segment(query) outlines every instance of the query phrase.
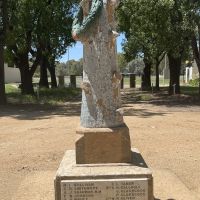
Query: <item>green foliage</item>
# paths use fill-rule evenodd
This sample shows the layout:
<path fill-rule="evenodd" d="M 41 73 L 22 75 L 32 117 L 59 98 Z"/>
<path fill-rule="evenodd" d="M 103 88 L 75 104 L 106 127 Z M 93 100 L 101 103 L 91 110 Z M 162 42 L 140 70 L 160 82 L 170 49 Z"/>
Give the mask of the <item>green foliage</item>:
<path fill-rule="evenodd" d="M 57 63 L 56 66 L 56 72 L 57 76 L 66 76 L 67 75 L 66 70 L 67 70 L 67 66 L 66 63 Z"/>
<path fill-rule="evenodd" d="M 144 63 L 142 59 L 141 58 L 138 58 L 134 59 L 128 63 L 127 67 L 127 71 L 130 73 L 134 73 L 138 75 L 139 73 L 140 75 L 143 74 L 143 70 L 145 66 L 144 67 Z"/>
<path fill-rule="evenodd" d="M 28 52 L 31 60 L 35 60 L 36 55 L 36 51 L 39 47 L 43 54 L 48 54 L 50 50 L 49 59 L 58 58 L 66 52 L 66 47 L 70 45 L 74 42 L 71 36 L 71 28 L 73 20 L 73 15 L 75 11 L 75 6 L 78 0 L 56 0 L 52 1 L 28 0 L 10 0 L 8 12 L 9 16 L 7 34 L 7 60 L 11 60 L 17 62 L 18 56 Z"/>
<path fill-rule="evenodd" d="M 15 86 L 8 84 L 6 86 L 6 91 L 8 99 L 8 103 L 36 104 L 49 104 L 53 105 L 57 104 L 61 104 L 67 101 L 70 101 L 75 99 L 79 99 L 81 92 L 81 90 L 80 89 L 68 88 L 63 88 L 49 89 L 45 89 L 43 88 L 39 90 L 39 100 L 36 94 L 36 96 L 28 95 L 22 95 L 20 91 L 20 89 Z"/>
<path fill-rule="evenodd" d="M 151 0 L 125 0 L 120 3 L 117 13 L 119 20 L 120 30 L 125 33 L 127 39 L 124 44 L 124 49 L 126 53 L 128 60 L 131 60 L 137 56 L 137 55 L 144 56 L 149 60 L 154 60 L 159 58 L 163 53 L 168 52 L 178 55 L 182 52 L 184 47 L 187 43 L 188 28 L 187 28 L 185 20 L 183 18 L 184 14 L 183 9 L 183 1 L 173 0 L 157 0 L 159 1 Z"/>
<path fill-rule="evenodd" d="M 184 8 L 185 10 L 185 18 L 184 18 L 187 23 L 187 25 L 190 29 L 190 37 L 191 45 L 193 53 L 193 56 L 197 64 L 198 70 L 200 75 L 200 72 L 200 34 L 200 1 L 195 0 L 187 1 L 185 0 Z M 198 80 L 197 80 L 192 83 L 193 85 L 197 84 Z M 199 96 L 200 94 L 200 89 L 199 91 Z"/>
<path fill-rule="evenodd" d="M 78 60 L 80 61 L 70 60 L 66 63 L 67 68 L 66 73 L 68 75 L 82 75 L 83 69 L 83 61 L 82 59 Z"/>
<path fill-rule="evenodd" d="M 18 87 L 15 85 L 7 84 L 5 85 L 6 89 L 6 93 L 20 93 L 20 91 Z"/>
<path fill-rule="evenodd" d="M 154 97 L 150 94 L 142 94 L 137 96 L 137 101 L 148 101 L 152 100 L 152 97 Z"/>
<path fill-rule="evenodd" d="M 198 77 L 197 79 L 191 80 L 189 81 L 189 85 L 191 85 L 193 87 L 198 87 L 200 82 L 200 79 Z"/>
<path fill-rule="evenodd" d="M 72 45 L 75 41 L 72 39 L 71 32 L 72 23 L 78 0 L 48 0 L 43 1 L 37 0 L 9 0 L 7 35 L 6 42 L 6 54 L 7 62 L 15 64 L 20 70 L 21 76 L 22 93 L 27 94 L 33 94 L 34 92 L 32 82 L 32 78 L 39 64 L 44 71 L 48 67 L 52 80 L 52 85 L 56 88 L 55 73 L 55 60 L 57 59 L 66 52 L 68 46 Z"/>
<path fill-rule="evenodd" d="M 58 58 L 66 52 L 67 48 L 73 41 L 71 35 L 71 28 L 73 20 L 74 8 L 74 6 L 77 1 L 78 0 L 69 0 L 67 1 L 63 0 L 59 0 L 49 1 L 48 6 L 45 1 L 37 1 L 38 10 L 40 10 L 40 16 L 38 20 L 39 20 L 36 27 L 36 41 L 42 42 L 41 43 L 45 46 L 47 42 L 47 51 L 49 47 L 52 51 L 51 53 L 54 55 L 49 55 Z"/>
<path fill-rule="evenodd" d="M 36 100 L 35 96 L 29 95 L 22 95 L 20 90 L 18 86 L 17 88 L 17 85 L 6 84 L 6 91 L 8 102 L 9 103 L 31 103 L 36 102 Z"/>
<path fill-rule="evenodd" d="M 81 58 L 79 61 L 71 60 L 67 61 L 67 63 L 58 63 L 56 69 L 56 73 L 58 76 L 62 75 L 67 76 L 72 75 L 76 75 L 81 76 L 83 71 L 83 61 Z"/>
<path fill-rule="evenodd" d="M 39 101 L 42 103 L 49 104 L 58 104 L 66 102 L 66 101 L 70 101 L 75 99 L 79 99 L 79 97 L 81 93 L 81 89 L 68 88 L 64 88 L 48 89 L 44 89 L 44 88 L 40 90 L 40 97 Z"/>
<path fill-rule="evenodd" d="M 125 33 L 127 39 L 124 43 L 124 49 L 126 53 L 127 58 L 129 61 L 133 59 L 138 55 L 143 57 L 144 53 L 148 59 L 152 58 L 152 55 L 156 53 L 157 49 L 162 52 L 163 47 L 159 47 L 162 43 L 159 41 L 162 39 L 158 31 L 166 25 L 164 22 L 165 20 L 164 13 L 166 12 L 163 6 L 153 1 L 141 0 L 126 0 L 121 2 L 118 10 L 117 14 L 119 21 L 120 30 Z M 156 11 L 162 9 L 162 13 Z M 161 13 L 164 16 L 160 17 Z"/>
<path fill-rule="evenodd" d="M 192 96 L 198 96 L 198 91 L 199 93 L 198 88 L 198 87 L 184 86 L 182 86 L 181 89 L 182 94 Z"/>
<path fill-rule="evenodd" d="M 125 55 L 122 53 L 118 53 L 117 56 L 117 60 L 118 66 L 121 72 L 123 72 L 127 66 L 128 63 L 127 62 L 125 58 Z"/>

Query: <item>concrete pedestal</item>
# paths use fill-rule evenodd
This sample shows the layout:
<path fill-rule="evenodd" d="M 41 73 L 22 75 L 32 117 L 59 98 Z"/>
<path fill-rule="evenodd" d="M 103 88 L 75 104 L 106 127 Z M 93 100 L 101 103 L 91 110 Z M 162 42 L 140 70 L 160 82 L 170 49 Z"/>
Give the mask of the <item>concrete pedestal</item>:
<path fill-rule="evenodd" d="M 112 128 L 88 128 L 80 127 L 76 132 L 78 137 L 76 143 L 76 163 L 79 164 L 83 164 L 116 163 L 130 163 L 131 161 L 131 147 L 130 140 L 129 131 L 128 127 L 124 124 L 123 125 L 118 127 Z"/>
<path fill-rule="evenodd" d="M 153 182 L 152 173 L 145 163 L 141 155 L 137 149 L 133 149 L 132 154 L 132 162 L 128 164 L 124 163 L 97 164 L 83 164 L 85 165 L 76 164 L 75 151 L 67 151 L 57 172 L 55 180 L 55 199 L 58 200 L 153 200 Z"/>

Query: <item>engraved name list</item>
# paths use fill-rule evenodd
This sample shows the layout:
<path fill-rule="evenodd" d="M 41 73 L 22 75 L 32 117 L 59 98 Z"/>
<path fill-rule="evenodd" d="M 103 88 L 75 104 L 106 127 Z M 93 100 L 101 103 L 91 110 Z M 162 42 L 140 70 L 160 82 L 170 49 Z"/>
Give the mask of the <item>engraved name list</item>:
<path fill-rule="evenodd" d="M 61 188 L 62 200 L 148 200 L 148 183 L 147 179 L 110 179 L 105 180 L 90 180 L 66 181 L 62 181 L 61 184 Z"/>

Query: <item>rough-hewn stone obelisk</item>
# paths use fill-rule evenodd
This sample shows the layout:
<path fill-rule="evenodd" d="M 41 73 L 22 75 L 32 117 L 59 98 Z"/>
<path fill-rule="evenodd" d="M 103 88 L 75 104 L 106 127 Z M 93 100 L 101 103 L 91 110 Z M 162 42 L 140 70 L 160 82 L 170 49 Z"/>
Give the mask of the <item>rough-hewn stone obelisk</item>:
<path fill-rule="evenodd" d="M 76 144 L 76 153 L 77 163 L 94 163 L 131 162 L 131 148 L 128 128 L 124 124 L 122 115 L 119 111 L 121 98 L 120 95 L 120 86 L 121 76 L 118 69 L 116 61 L 116 39 L 117 35 L 116 28 L 116 24 L 114 15 L 114 11 L 118 3 L 118 0 L 83 0 L 77 17 L 74 22 L 73 29 L 73 35 L 74 39 L 79 40 L 84 44 L 83 69 L 82 98 L 81 121 L 81 128 L 77 132 L 80 136 Z"/>
<path fill-rule="evenodd" d="M 83 20 L 87 20 L 88 24 L 87 26 L 85 25 L 86 30 L 80 27 L 77 31 L 77 24 L 74 24 L 74 37 L 82 42 L 84 46 L 83 73 L 83 86 L 82 84 L 83 92 L 81 116 L 81 124 L 83 127 L 92 128 L 115 127 L 119 126 L 123 124 L 123 120 L 121 114 L 117 111 L 120 106 L 120 94 L 119 90 L 120 76 L 116 61 L 116 30 L 114 16 L 114 11 L 116 3 L 115 1 L 104 1 L 104 5 L 102 1 L 92 1 L 93 4 L 95 4 L 92 9 L 99 7 L 96 13 L 92 16 L 88 17 L 90 1 L 89 0 L 85 0 L 81 3 L 83 11 Z"/>
<path fill-rule="evenodd" d="M 55 196 L 56 200 L 120 200 L 124 199 L 145 200 L 153 200 L 152 174 L 145 164 L 141 157 L 139 152 L 135 149 L 131 151 L 130 137 L 128 128 L 123 121 L 123 117 L 119 111 L 121 98 L 120 95 L 120 86 L 121 76 L 117 67 L 116 58 L 116 39 L 117 35 L 114 13 L 115 9 L 118 4 L 118 0 L 81 0 L 79 11 L 74 21 L 72 34 L 74 39 L 82 42 L 84 47 L 83 74 L 81 121 L 80 126 L 77 130 L 76 151 L 67 151 L 57 172 L 55 183 Z"/>

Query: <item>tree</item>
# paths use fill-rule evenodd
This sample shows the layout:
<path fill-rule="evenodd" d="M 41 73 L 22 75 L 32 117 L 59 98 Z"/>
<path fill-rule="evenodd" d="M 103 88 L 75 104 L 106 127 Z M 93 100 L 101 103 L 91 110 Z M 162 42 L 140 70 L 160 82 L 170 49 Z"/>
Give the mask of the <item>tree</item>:
<path fill-rule="evenodd" d="M 181 62 L 177 62 L 182 59 L 182 55 L 185 49 L 187 41 L 187 30 L 184 23 L 183 16 L 183 1 L 177 0 L 167 1 L 169 0 L 160 0 L 156 1 L 152 0 L 124 0 L 120 5 L 118 11 L 118 16 L 120 24 L 120 30 L 124 32 L 127 40 L 124 46 L 124 50 L 128 56 L 134 58 L 137 54 L 141 55 L 144 59 L 145 67 L 144 71 L 149 77 L 150 71 L 150 65 L 156 64 L 156 78 L 157 76 L 156 85 L 157 89 L 159 89 L 159 69 L 158 67 L 163 58 L 166 52 L 168 53 L 170 61 L 170 67 L 171 73 L 169 90 L 170 94 L 172 91 L 173 85 L 176 85 L 176 93 L 180 93 L 180 83 L 179 79 Z M 150 87 L 150 81 L 148 76 L 147 78 L 143 78 L 147 85 L 147 87 Z"/>
<path fill-rule="evenodd" d="M 188 26 L 190 29 L 190 37 L 191 45 L 193 52 L 194 58 L 197 64 L 198 69 L 199 73 L 199 96 L 200 94 L 200 2 L 196 0 L 191 0 L 189 1 L 185 1 L 184 7 L 186 15 L 185 21 L 186 21 Z"/>
<path fill-rule="evenodd" d="M 184 23 L 183 16 L 183 8 L 182 10 L 183 1 L 178 0 L 174 0 L 171 4 L 169 8 L 168 27 L 165 36 L 168 41 L 168 43 L 166 43 L 166 48 L 168 55 L 169 60 L 170 78 L 169 90 L 169 94 L 173 94 L 174 92 L 174 87 L 175 89 L 175 93 L 178 94 L 180 93 L 180 74 L 182 59 L 187 46 L 188 41 L 187 40 L 187 30 Z"/>
<path fill-rule="evenodd" d="M 78 60 L 80 61 L 70 60 L 66 63 L 66 74 L 69 75 L 82 75 L 83 69 L 83 61 L 82 59 Z"/>
<path fill-rule="evenodd" d="M 137 58 L 131 61 L 127 64 L 127 70 L 129 73 L 133 73 L 138 75 L 142 75 L 143 73 L 144 67 L 144 63 L 143 59 L 139 58 Z"/>
<path fill-rule="evenodd" d="M 66 63 L 58 63 L 60 62 L 56 63 L 56 72 L 57 76 L 63 76 L 67 75 L 67 67 Z"/>
<path fill-rule="evenodd" d="M 66 47 L 70 45 L 74 42 L 71 36 L 71 28 L 73 19 L 74 7 L 76 0 L 63 1 L 65 0 L 46 1 L 32 0 L 10 0 L 9 9 L 9 21 L 7 43 L 7 52 L 9 56 L 14 62 L 16 66 L 20 69 L 22 86 L 22 93 L 27 94 L 33 94 L 34 90 L 33 89 L 32 78 L 35 71 L 38 65 L 49 69 L 51 76 L 53 85 L 56 85 L 55 70 L 55 60 L 62 55 L 66 51 Z M 33 64 L 30 67 L 30 58 Z"/>
<path fill-rule="evenodd" d="M 127 39 L 124 44 L 124 48 L 127 58 L 131 60 L 138 56 L 138 55 L 144 59 L 145 66 L 144 70 L 143 79 L 143 89 L 151 89 L 151 72 L 153 65 L 156 65 L 157 72 L 159 73 L 158 67 L 165 54 L 165 49 L 163 44 L 163 40 L 162 35 L 160 31 L 166 28 L 165 22 L 167 17 L 167 12 L 166 5 L 159 1 L 135 0 L 137 1 L 129 0 L 121 2 L 118 11 L 118 15 L 120 27 L 120 30 L 124 32 Z M 157 89 L 159 89 L 159 74 L 157 73 Z M 162 12 L 159 11 L 162 10 Z"/>
<path fill-rule="evenodd" d="M 6 26 L 7 10 L 7 1 L 0 0 L 0 15 L 1 13 L 0 20 L 0 105 L 6 104 L 5 84 L 4 67 L 4 49 L 5 31 Z"/>
<path fill-rule="evenodd" d="M 21 86 L 22 94 L 32 94 L 34 93 L 32 81 L 32 77 L 39 63 L 40 52 L 34 55 L 34 59 L 32 59 L 32 66 L 30 66 L 29 59 L 31 52 L 32 48 L 33 36 L 35 25 L 38 16 L 38 12 L 35 7 L 34 1 L 29 2 L 18 0 L 10 0 L 8 5 L 8 17 L 7 38 L 6 42 L 7 50 L 6 48 L 7 57 L 19 68 L 21 76 Z"/>
<path fill-rule="evenodd" d="M 126 61 L 125 56 L 123 53 L 118 53 L 117 56 L 117 60 L 118 66 L 121 72 L 123 72 L 127 66 L 128 62 Z"/>
<path fill-rule="evenodd" d="M 74 6 L 77 1 L 73 0 L 67 1 L 62 0 L 62 1 L 59 0 L 55 1 L 51 1 L 41 14 L 40 20 L 37 27 L 37 36 L 39 43 L 39 48 L 42 49 L 42 53 L 43 65 L 39 66 L 45 71 L 47 68 L 50 73 L 51 77 L 51 87 L 57 87 L 55 72 L 55 60 L 57 59 L 66 52 L 68 46 L 72 44 L 74 41 L 71 36 L 71 30 L 73 19 L 72 17 L 74 12 Z M 45 77 L 43 78 L 47 79 L 46 74 L 48 73 L 43 73 Z"/>

